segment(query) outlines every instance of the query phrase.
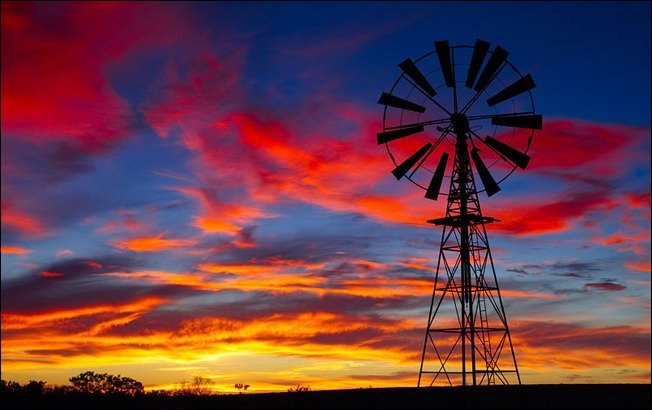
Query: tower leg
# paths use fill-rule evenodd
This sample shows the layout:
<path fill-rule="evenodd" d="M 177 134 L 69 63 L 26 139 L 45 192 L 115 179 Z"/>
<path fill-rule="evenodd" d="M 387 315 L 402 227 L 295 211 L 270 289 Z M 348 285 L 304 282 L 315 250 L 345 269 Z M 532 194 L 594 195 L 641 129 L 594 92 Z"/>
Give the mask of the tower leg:
<path fill-rule="evenodd" d="M 445 218 L 427 221 L 443 227 L 441 243 L 419 374 L 418 385 L 446 385 L 521 384 L 518 368 L 487 237 L 485 225 L 496 220 L 482 215 L 468 154 L 467 139 L 468 123 L 462 115 L 454 125 L 457 138 L 455 157 Z"/>

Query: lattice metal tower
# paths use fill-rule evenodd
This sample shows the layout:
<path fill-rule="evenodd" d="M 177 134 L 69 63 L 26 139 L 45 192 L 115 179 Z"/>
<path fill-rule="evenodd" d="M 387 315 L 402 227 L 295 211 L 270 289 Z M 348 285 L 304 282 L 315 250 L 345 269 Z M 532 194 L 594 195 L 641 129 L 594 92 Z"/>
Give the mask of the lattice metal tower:
<path fill-rule="evenodd" d="M 383 131 L 377 134 L 377 144 L 385 144 L 391 159 L 396 166 L 392 172 L 397 179 L 406 178 L 426 191 L 425 197 L 432 200 L 447 196 L 446 213 L 444 217 L 427 221 L 442 228 L 441 242 L 417 385 L 459 385 L 520 384 L 521 380 L 485 226 L 499 220 L 482 215 L 478 193 L 484 191 L 489 197 L 500 191 L 499 183 L 506 179 L 518 167 L 525 170 L 531 158 L 527 154 L 536 129 L 542 129 L 542 116 L 535 113 L 531 90 L 536 86 L 530 74 L 524 76 L 507 59 L 509 53 L 499 46 L 489 52 L 490 44 L 478 38 L 474 46 L 449 46 L 448 41 L 436 41 L 432 50 L 414 61 L 408 58 L 399 65 L 402 71 L 389 93 L 383 92 L 378 102 L 384 105 Z M 427 141 L 414 152 L 416 136 Z M 475 175 L 481 179 L 484 189 L 476 189 Z M 448 164 L 450 148 L 454 151 L 452 165 Z M 466 78 L 458 80 L 456 75 L 466 72 Z M 432 155 L 436 151 L 440 151 L 439 159 Z M 484 104 L 477 102 L 489 95 Z"/>

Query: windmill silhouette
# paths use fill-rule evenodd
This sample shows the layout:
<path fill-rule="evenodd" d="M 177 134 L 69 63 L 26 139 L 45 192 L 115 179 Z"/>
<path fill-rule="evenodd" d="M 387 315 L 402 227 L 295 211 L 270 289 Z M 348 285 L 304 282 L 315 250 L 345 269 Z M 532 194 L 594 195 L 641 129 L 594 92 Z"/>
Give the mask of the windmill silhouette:
<path fill-rule="evenodd" d="M 521 380 L 485 226 L 500 220 L 482 214 L 478 193 L 485 192 L 488 197 L 500 191 L 500 184 L 518 168 L 525 169 L 530 161 L 529 150 L 535 131 L 542 128 L 542 116 L 536 114 L 531 91 L 536 85 L 530 74 L 524 75 L 507 59 L 509 53 L 497 44 L 491 51 L 489 42 L 478 39 L 473 46 L 464 45 L 450 46 L 448 41 L 434 41 L 434 49 L 413 61 L 409 58 L 399 64 L 401 72 L 389 92 L 382 92 L 378 103 L 384 105 L 383 131 L 377 134 L 377 144 L 385 144 L 395 167 L 391 172 L 398 180 L 405 178 L 424 190 L 426 199 L 437 200 L 441 196 L 447 197 L 446 216 L 426 221 L 442 228 L 441 242 L 417 385 L 465 385 L 520 384 Z M 484 189 L 478 189 L 475 182 L 477 175 Z"/>

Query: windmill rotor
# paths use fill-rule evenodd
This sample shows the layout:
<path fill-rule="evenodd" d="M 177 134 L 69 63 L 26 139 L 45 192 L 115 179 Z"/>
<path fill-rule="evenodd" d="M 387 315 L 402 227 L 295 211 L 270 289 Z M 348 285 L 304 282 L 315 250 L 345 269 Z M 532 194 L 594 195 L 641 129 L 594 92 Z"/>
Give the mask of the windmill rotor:
<path fill-rule="evenodd" d="M 478 190 L 491 196 L 500 190 L 500 184 L 518 168 L 525 169 L 531 160 L 528 153 L 535 131 L 542 128 L 542 116 L 536 113 L 531 91 L 537 86 L 529 73 L 524 75 L 508 60 L 509 53 L 498 44 L 492 49 L 488 42 L 478 39 L 473 46 L 450 46 L 448 41 L 435 41 L 433 49 L 415 60 L 408 58 L 397 65 L 402 72 L 389 90 L 381 93 L 378 103 L 384 106 L 383 130 L 377 134 L 377 144 L 385 144 L 395 167 L 392 172 L 397 179 L 405 178 L 426 191 L 424 197 L 434 200 L 448 194 L 444 179 L 449 178 L 453 167 L 448 161 L 454 151 L 457 133 L 463 132 L 468 140 L 469 153 L 472 157 L 474 174 L 483 182 L 483 189 Z"/>

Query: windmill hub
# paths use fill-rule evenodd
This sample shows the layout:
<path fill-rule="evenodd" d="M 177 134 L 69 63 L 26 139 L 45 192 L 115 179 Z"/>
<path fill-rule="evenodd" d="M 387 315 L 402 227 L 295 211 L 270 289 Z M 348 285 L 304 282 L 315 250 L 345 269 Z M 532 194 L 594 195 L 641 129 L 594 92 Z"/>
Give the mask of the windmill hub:
<path fill-rule="evenodd" d="M 469 122 L 465 114 L 461 113 L 454 113 L 450 115 L 451 124 L 453 125 L 453 129 L 456 135 L 464 135 L 470 131 Z"/>

